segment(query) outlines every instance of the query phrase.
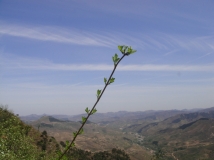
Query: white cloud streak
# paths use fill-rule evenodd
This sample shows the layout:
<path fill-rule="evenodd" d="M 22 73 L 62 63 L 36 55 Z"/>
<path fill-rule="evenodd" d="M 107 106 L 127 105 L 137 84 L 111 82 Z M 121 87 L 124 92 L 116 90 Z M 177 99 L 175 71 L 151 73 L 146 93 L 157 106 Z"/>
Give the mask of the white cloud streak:
<path fill-rule="evenodd" d="M 101 32 L 95 31 L 97 33 L 80 30 L 74 29 L 70 29 L 62 28 L 54 26 L 28 26 L 9 24 L 0 22 L 0 35 L 7 36 L 12 36 L 42 41 L 50 41 L 60 43 L 65 43 L 77 45 L 94 46 L 99 46 L 110 47 L 112 48 L 119 44 L 129 44 L 145 50 L 148 49 L 159 50 L 163 50 L 169 53 L 169 50 L 173 50 L 178 51 L 176 50 L 184 49 L 188 50 L 195 51 L 199 49 L 204 51 L 211 52 L 214 50 L 214 36 L 212 35 L 200 37 L 193 37 L 187 36 L 173 35 L 161 33 L 156 32 L 151 34 L 141 34 L 133 32 L 125 34 L 125 35 L 118 32 L 110 32 L 112 33 L 105 32 Z"/>
<path fill-rule="evenodd" d="M 173 50 L 171 51 L 166 53 L 162 56 L 167 56 L 172 54 L 178 51 L 179 50 Z"/>
<path fill-rule="evenodd" d="M 113 65 L 105 64 L 57 64 L 47 61 L 28 59 L 21 59 L 21 58 L 16 60 L 4 59 L 2 57 L 2 61 L 0 63 L 2 69 L 7 70 L 32 70 L 55 71 L 110 71 L 113 69 Z M 137 65 L 119 65 L 117 70 L 120 71 L 184 71 L 203 72 L 201 71 L 213 72 L 214 70 L 214 66 L 213 64 L 205 65 L 172 65 L 168 64 L 162 65 L 156 64 L 158 65 L 150 64 L 139 65 L 141 64 Z"/>
<path fill-rule="evenodd" d="M 43 41 L 49 41 L 61 43 L 67 43 L 79 45 L 106 46 L 106 47 L 115 46 L 109 41 L 107 37 L 103 36 L 100 36 L 96 34 L 80 31 L 82 30 L 74 30 L 76 29 L 71 30 L 67 30 L 64 28 L 56 27 L 40 26 L 42 27 L 22 26 L 16 25 L 0 24 L 0 35 L 4 35 L 11 36 L 26 38 Z"/>
<path fill-rule="evenodd" d="M 210 52 L 214 51 L 214 38 L 213 34 L 209 36 L 203 36 L 199 37 L 184 35 L 175 35 L 177 34 L 172 35 L 163 33 L 157 33 L 153 35 L 149 35 L 145 36 L 141 35 L 143 37 L 137 42 L 141 42 L 142 41 L 147 43 L 148 45 L 149 43 L 150 48 L 160 49 L 168 51 L 168 50 L 172 50 L 176 51 L 184 49 L 185 50 L 190 51 L 194 51 L 193 53 L 198 50 L 203 51 Z"/>
<path fill-rule="evenodd" d="M 192 60 L 186 63 L 192 63 L 190 62 L 196 61 L 210 55 L 214 53 L 212 52 L 210 52 L 206 54 L 197 58 Z"/>

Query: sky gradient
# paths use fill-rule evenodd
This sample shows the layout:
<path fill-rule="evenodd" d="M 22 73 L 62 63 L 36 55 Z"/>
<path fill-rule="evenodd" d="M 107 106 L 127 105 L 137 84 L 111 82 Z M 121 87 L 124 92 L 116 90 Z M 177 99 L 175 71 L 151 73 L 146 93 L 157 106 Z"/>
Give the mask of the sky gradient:
<path fill-rule="evenodd" d="M 11 110 L 20 115 L 37 114 L 62 114 L 71 115 L 83 113 L 86 107 L 91 108 L 96 100 L 96 90 L 104 87 L 103 78 L 109 76 L 113 67 L 112 56 L 116 53 L 121 56 L 117 48 L 118 45 L 128 45 L 137 50 L 135 54 L 125 57 L 118 67 L 114 76 L 115 80 L 114 84 L 109 85 L 97 108 L 98 112 L 134 111 L 201 108 L 214 107 L 214 22 L 213 18 L 214 12 L 214 1 L 184 0 L 178 1 L 164 0 L 160 1 L 128 0 L 110 0 L 106 1 L 96 0 L 45 0 L 41 1 L 31 0 L 21 0 L 17 1 L 7 0 L 0 0 L 0 104 L 9 106 Z"/>

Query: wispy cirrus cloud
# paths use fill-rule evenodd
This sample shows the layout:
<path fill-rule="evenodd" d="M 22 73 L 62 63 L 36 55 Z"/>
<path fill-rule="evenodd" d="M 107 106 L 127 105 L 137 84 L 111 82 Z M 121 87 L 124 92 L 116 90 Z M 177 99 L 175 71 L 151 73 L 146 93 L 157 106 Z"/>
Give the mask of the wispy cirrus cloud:
<path fill-rule="evenodd" d="M 199 57 L 192 60 L 186 63 L 188 63 L 188 64 L 195 61 L 199 60 L 210 55 L 214 53 L 214 52 L 211 52 L 207 53 Z"/>
<path fill-rule="evenodd" d="M 174 50 L 170 51 L 164 54 L 163 56 L 167 56 L 172 54 L 178 51 L 179 50 Z"/>
<path fill-rule="evenodd" d="M 113 69 L 113 66 L 109 64 L 63 64 L 55 63 L 48 61 L 41 60 L 37 59 L 37 60 L 26 58 L 9 59 L 5 58 L 0 58 L 3 60 L 1 61 L 0 62 L 1 68 L 5 70 L 34 70 L 44 70 L 49 71 L 47 70 L 54 71 L 109 71 Z M 200 65 L 181 65 L 161 64 L 163 65 L 157 64 L 139 64 L 137 65 L 119 65 L 117 70 L 120 71 L 176 71 L 203 72 L 201 71 L 213 72 L 214 70 L 214 64 Z"/>
<path fill-rule="evenodd" d="M 0 35 L 7 36 L 11 36 L 32 39 L 42 41 L 50 41 L 60 43 L 67 43 L 76 45 L 95 46 L 114 47 L 119 44 L 129 44 L 135 46 L 144 50 L 150 49 L 157 50 L 163 50 L 168 53 L 170 49 L 176 51 L 182 49 L 191 50 L 195 50 L 199 49 L 205 51 L 214 51 L 214 36 L 212 35 L 207 36 L 193 37 L 186 35 L 187 36 L 174 35 L 163 33 L 156 32 L 148 34 L 141 34 L 133 32 L 128 32 L 130 33 L 125 34 L 118 32 L 110 32 L 112 33 L 104 32 L 100 32 L 96 31 L 96 33 L 92 32 L 74 29 L 63 28 L 55 26 L 31 26 L 11 24 L 4 23 L 0 22 Z"/>
<path fill-rule="evenodd" d="M 195 51 L 199 51 L 197 50 L 203 51 L 210 52 L 214 51 L 214 35 L 212 34 L 208 36 L 200 36 L 182 35 L 170 34 L 157 32 L 157 33 L 151 35 L 147 34 L 141 35 L 143 34 L 138 34 L 140 35 L 136 36 L 138 38 L 134 41 L 138 44 L 137 45 L 143 44 L 147 44 L 147 48 L 152 48 L 158 50 L 159 52 L 161 48 L 161 50 L 165 50 L 167 51 L 172 50 L 175 52 L 180 50 Z"/>
<path fill-rule="evenodd" d="M 63 28 L 58 27 L 42 26 L 33 27 L 33 26 L 14 25 L 6 24 L 0 24 L 0 35 L 12 36 L 25 38 L 43 41 L 49 41 L 61 43 L 67 43 L 79 45 L 98 46 L 103 46 L 107 47 L 114 46 L 116 45 L 112 43 L 115 41 L 109 41 L 108 37 L 101 35 L 93 33 L 83 31 L 75 29 L 70 29 L 70 30 Z"/>

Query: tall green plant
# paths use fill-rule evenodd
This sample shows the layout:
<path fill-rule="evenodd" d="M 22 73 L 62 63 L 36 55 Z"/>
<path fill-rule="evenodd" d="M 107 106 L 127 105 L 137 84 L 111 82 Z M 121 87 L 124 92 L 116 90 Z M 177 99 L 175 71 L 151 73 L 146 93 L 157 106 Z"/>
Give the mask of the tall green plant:
<path fill-rule="evenodd" d="M 83 115 L 82 120 L 82 124 L 77 132 L 73 132 L 73 139 L 70 143 L 68 142 L 66 143 L 66 147 L 64 151 L 61 153 L 60 154 L 58 160 L 62 159 L 70 148 L 75 146 L 75 143 L 74 143 L 78 135 L 82 134 L 83 132 L 83 128 L 87 121 L 90 116 L 97 112 L 96 106 L 101 98 L 106 89 L 108 85 L 112 84 L 115 80 L 116 79 L 112 77 L 118 65 L 122 60 L 125 56 L 129 56 L 131 54 L 135 53 L 136 51 L 131 48 L 131 45 L 130 47 L 123 45 L 122 46 L 118 46 L 118 48 L 122 54 L 122 56 L 120 59 L 116 53 L 112 58 L 114 65 L 114 67 L 108 79 L 106 78 L 104 78 L 104 82 L 105 86 L 104 87 L 102 90 L 98 89 L 96 94 L 97 98 L 97 99 L 92 109 L 86 108 L 85 111 L 87 114 L 87 116 L 85 118 Z"/>

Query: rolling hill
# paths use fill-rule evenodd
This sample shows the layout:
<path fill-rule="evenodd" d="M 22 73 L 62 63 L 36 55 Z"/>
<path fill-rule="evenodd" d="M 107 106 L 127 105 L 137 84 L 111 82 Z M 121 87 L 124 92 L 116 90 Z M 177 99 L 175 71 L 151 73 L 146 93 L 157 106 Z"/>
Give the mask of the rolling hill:
<path fill-rule="evenodd" d="M 124 133 L 120 130 L 115 130 L 111 128 L 94 123 L 89 121 L 85 126 L 84 129 L 84 134 L 77 137 L 76 144 L 77 148 L 88 151 L 93 152 L 99 152 L 110 151 L 114 148 L 122 149 L 123 150 L 134 160 L 142 159 L 143 160 L 150 160 L 152 155 L 150 151 L 141 146 L 136 143 L 135 142 L 136 136 L 132 134 L 126 133 Z M 77 131 L 81 124 L 80 122 L 59 120 L 51 116 L 44 116 L 37 120 L 30 123 L 35 129 L 39 129 L 41 131 L 45 130 L 51 136 L 55 137 L 57 141 L 61 143 L 66 141 L 70 141 L 72 138 L 72 132 Z"/>
<path fill-rule="evenodd" d="M 90 118 L 84 129 L 84 134 L 79 137 L 76 142 L 78 147 L 84 150 L 89 150 L 93 152 L 100 151 L 110 150 L 116 146 L 117 147 L 125 150 L 129 154 L 132 159 L 150 159 L 155 150 L 160 148 L 164 151 L 166 156 L 165 159 L 193 160 L 205 159 L 210 160 L 214 158 L 214 115 L 214 107 L 210 108 L 204 109 L 180 110 L 155 111 L 135 112 L 128 112 L 122 111 L 114 113 L 97 113 Z M 55 137 L 59 141 L 71 140 L 71 133 L 77 130 L 81 124 L 79 121 L 84 114 L 81 115 L 71 116 L 60 115 L 44 116 L 31 123 L 35 128 L 42 130 L 46 130 L 50 135 Z"/>

